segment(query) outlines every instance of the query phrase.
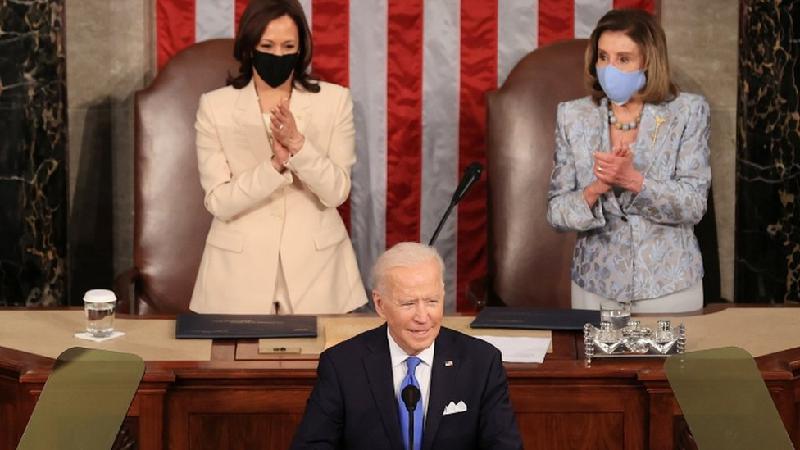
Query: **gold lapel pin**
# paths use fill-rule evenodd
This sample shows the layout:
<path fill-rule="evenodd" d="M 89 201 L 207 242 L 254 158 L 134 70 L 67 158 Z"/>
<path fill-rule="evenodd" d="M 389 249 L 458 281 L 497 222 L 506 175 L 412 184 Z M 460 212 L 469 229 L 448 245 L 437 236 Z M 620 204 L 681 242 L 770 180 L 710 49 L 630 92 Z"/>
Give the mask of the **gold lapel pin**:
<path fill-rule="evenodd" d="M 656 124 L 655 125 L 655 129 L 652 136 L 652 144 L 654 145 L 656 141 L 660 127 L 662 124 L 666 122 L 666 118 L 665 118 L 661 116 L 656 116 L 655 119 Z"/>

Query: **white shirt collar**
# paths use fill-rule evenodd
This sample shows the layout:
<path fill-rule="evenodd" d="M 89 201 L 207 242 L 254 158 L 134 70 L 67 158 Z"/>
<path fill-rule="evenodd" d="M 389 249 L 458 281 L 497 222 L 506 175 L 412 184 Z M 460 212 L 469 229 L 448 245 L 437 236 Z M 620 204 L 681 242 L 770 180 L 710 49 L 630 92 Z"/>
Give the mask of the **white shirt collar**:
<path fill-rule="evenodd" d="M 409 356 L 397 343 L 392 336 L 387 325 L 387 334 L 389 345 L 389 349 L 392 363 L 392 367 L 402 364 L 405 365 L 405 361 Z M 434 354 L 435 340 L 430 346 L 415 356 L 420 357 L 421 362 L 432 368 Z"/>

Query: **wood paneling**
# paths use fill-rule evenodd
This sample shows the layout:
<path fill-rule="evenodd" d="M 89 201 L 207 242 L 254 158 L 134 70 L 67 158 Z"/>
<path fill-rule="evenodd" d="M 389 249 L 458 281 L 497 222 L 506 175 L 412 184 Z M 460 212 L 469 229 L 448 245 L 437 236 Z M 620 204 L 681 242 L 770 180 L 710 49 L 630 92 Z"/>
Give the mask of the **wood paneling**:
<path fill-rule="evenodd" d="M 142 450 L 168 448 L 174 450 L 225 449 L 286 449 L 300 420 L 316 377 L 316 360 L 285 355 L 265 360 L 235 360 L 234 343 L 215 343 L 211 362 L 147 362 L 144 377 L 128 414 L 136 418 L 135 425 L 126 429 L 137 433 L 138 448 Z M 553 351 L 542 364 L 506 364 L 511 400 L 518 419 L 526 449 L 578 449 L 671 450 L 675 448 L 692 448 L 692 442 L 663 370 L 663 361 L 658 359 L 597 360 L 587 367 L 581 359 L 582 336 L 565 332 L 554 332 Z M 52 366 L 52 360 L 18 351 L 0 348 L 0 446 L 0 450 L 15 448 Z M 785 425 L 796 446 L 800 424 L 800 351 L 800 347 L 763 357 L 756 360 Z"/>
<path fill-rule="evenodd" d="M 189 419 L 189 450 L 208 450 L 229 449 L 234 450 L 285 449 L 289 447 L 295 430 L 301 420 L 302 414 L 272 413 L 252 413 L 248 414 L 192 414 Z"/>

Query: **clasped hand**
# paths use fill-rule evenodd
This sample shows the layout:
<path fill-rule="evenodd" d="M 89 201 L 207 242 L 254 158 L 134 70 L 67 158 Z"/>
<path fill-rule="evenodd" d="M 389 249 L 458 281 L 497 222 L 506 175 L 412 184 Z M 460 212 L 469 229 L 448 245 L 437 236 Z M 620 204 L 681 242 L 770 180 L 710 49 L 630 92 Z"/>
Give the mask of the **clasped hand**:
<path fill-rule="evenodd" d="M 281 162 L 285 163 L 290 157 L 299 152 L 303 145 L 305 140 L 304 136 L 299 131 L 295 119 L 289 108 L 289 103 L 288 99 L 282 99 L 278 104 L 270 110 L 270 130 L 274 139 L 273 144 L 273 151 L 275 155 Z"/>
<path fill-rule="evenodd" d="M 594 152 L 595 162 L 593 171 L 597 179 L 597 187 L 598 193 L 606 192 L 613 186 L 615 186 L 637 193 L 641 190 L 643 180 L 643 176 L 636 170 L 633 164 L 633 154 L 628 147 L 619 147 L 610 152 Z"/>

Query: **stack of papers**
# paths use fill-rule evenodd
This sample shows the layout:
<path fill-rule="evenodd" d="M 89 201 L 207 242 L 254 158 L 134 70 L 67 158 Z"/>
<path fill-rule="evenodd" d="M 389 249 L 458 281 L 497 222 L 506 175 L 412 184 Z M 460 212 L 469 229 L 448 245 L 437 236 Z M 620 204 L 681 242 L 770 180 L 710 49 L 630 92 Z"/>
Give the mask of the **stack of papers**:
<path fill-rule="evenodd" d="M 542 363 L 552 340 L 548 338 L 524 337 L 506 337 L 477 335 L 473 337 L 483 340 L 493 345 L 501 352 L 503 362 Z"/>

